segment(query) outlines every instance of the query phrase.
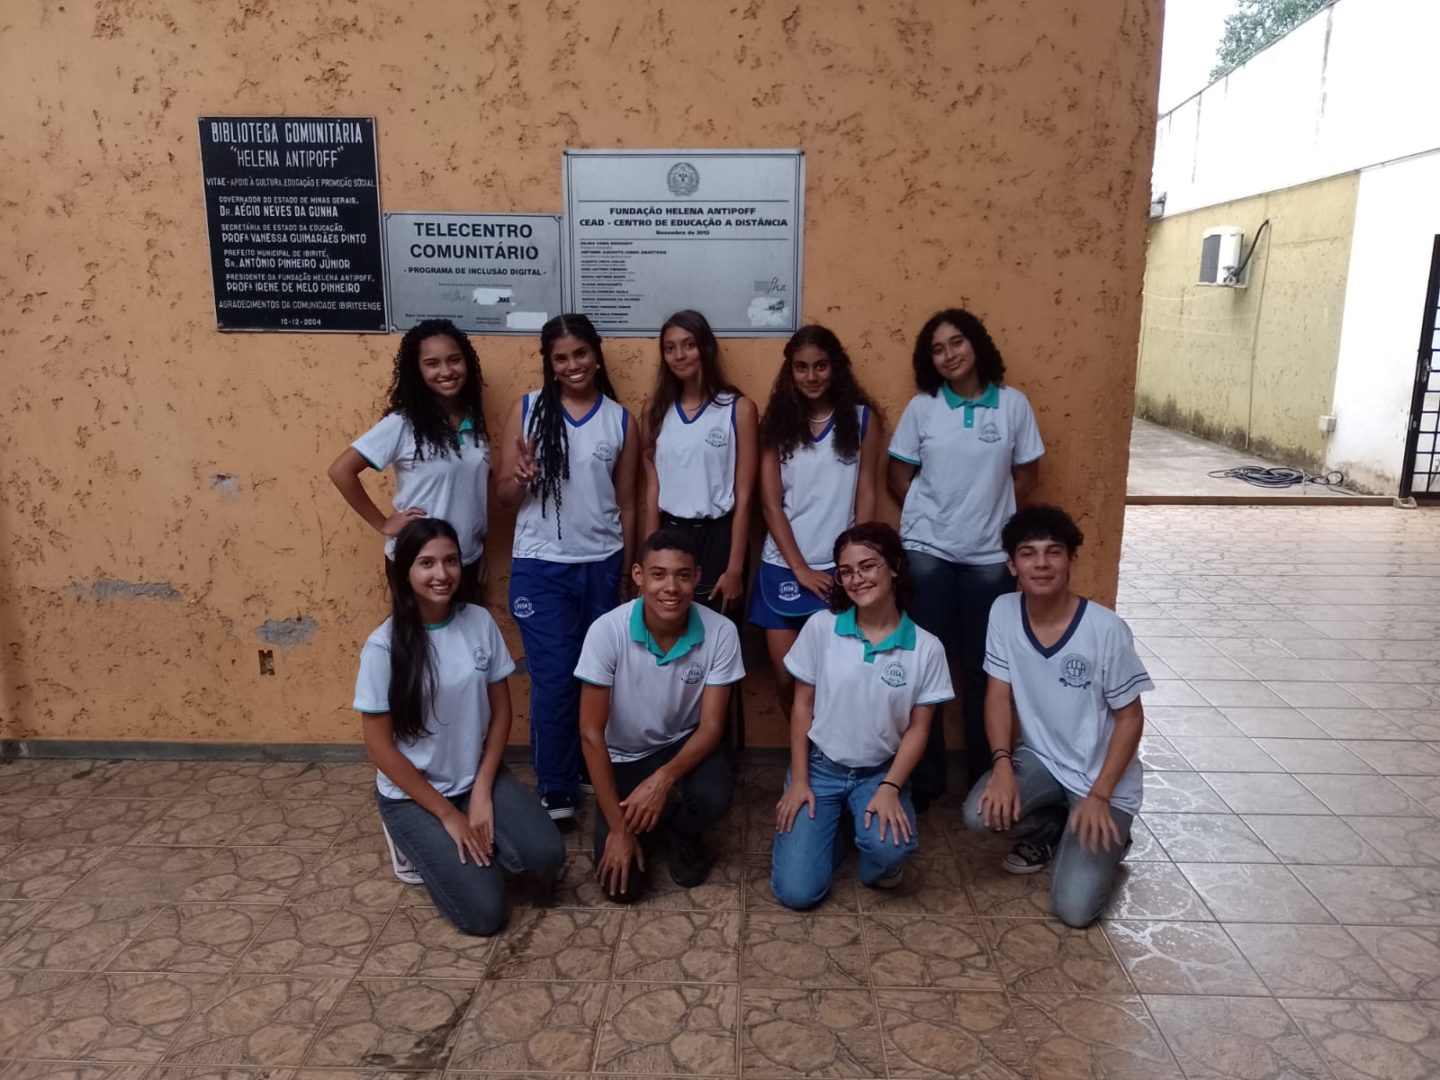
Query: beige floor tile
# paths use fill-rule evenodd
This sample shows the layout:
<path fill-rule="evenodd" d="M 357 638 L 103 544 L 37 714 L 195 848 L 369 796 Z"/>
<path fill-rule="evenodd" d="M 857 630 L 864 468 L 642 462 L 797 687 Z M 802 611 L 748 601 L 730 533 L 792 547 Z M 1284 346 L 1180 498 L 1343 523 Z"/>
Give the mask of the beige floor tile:
<path fill-rule="evenodd" d="M 1290 739 L 1260 738 L 1255 741 L 1289 773 L 1330 773 L 1367 775 L 1376 772 L 1371 766 L 1341 745 L 1328 739 Z"/>
<path fill-rule="evenodd" d="M 1318 1055 L 1300 1029 L 1277 1001 L 1268 998 L 1147 995 L 1144 999 L 1186 1075 L 1207 1080 L 1295 1080 L 1324 1077 L 1325 1069 Z"/>
<path fill-rule="evenodd" d="M 734 912 L 637 911 L 625 914 L 615 961 L 614 976 L 616 980 L 666 982 L 737 983 L 739 978 L 742 914 Z"/>
<path fill-rule="evenodd" d="M 1319 1050 L 1338 1080 L 1367 1080 L 1377 1076 L 1389 1080 L 1420 1080 L 1440 1075 L 1440 1011 L 1430 1005 L 1393 1002 L 1286 1000 L 1281 1002 Z"/>
<path fill-rule="evenodd" d="M 330 850 L 320 855 L 269 848 L 265 849 L 235 848 L 235 853 L 266 852 L 274 865 L 273 872 L 267 868 L 264 885 L 267 895 L 284 888 L 288 902 L 336 907 L 373 909 L 396 905 L 406 887 L 393 877 L 389 857 L 381 843 L 378 848 L 373 838 L 337 842 Z M 271 889 L 269 879 L 272 872 L 276 876 Z"/>
<path fill-rule="evenodd" d="M 959 857 L 918 855 L 904 862 L 901 883 L 891 890 L 858 885 L 856 890 L 861 911 L 869 913 L 912 914 L 926 913 L 941 916 L 961 916 L 971 914 L 972 909 L 966 886 L 968 876 L 965 859 Z"/>
<path fill-rule="evenodd" d="M 1226 930 L 1274 995 L 1281 997 L 1368 998 L 1392 998 L 1401 996 L 1400 990 L 1344 927 L 1307 925 L 1226 924 Z"/>
<path fill-rule="evenodd" d="M 1299 773 L 1294 776 L 1333 812 L 1342 815 L 1407 816 L 1423 816 L 1429 812 L 1423 804 L 1410 796 L 1401 786 L 1385 777 L 1357 777 L 1340 774 L 1317 774 Z"/>
<path fill-rule="evenodd" d="M 1132 821 L 1131 830 L 1132 847 L 1125 857 L 1125 862 L 1167 862 L 1171 860 L 1158 840 L 1145 824 L 1143 818 L 1137 818 Z"/>
<path fill-rule="evenodd" d="M 1433 699 L 1419 687 L 1397 682 L 1345 682 L 1341 686 L 1356 698 L 1373 708 L 1382 709 L 1422 709 L 1435 707 Z"/>
<path fill-rule="evenodd" d="M 362 763 L 305 763 L 297 773 L 279 772 L 265 777 L 260 784 L 260 792 L 264 799 L 349 801 L 356 804 L 373 804 L 375 796 L 376 771 L 373 766 Z"/>
<path fill-rule="evenodd" d="M 194 794 L 198 789 L 203 778 L 194 763 L 185 761 L 141 761 L 133 760 L 98 763 L 76 762 L 56 763 L 56 770 L 52 775 L 51 794 L 60 797 L 172 799 Z"/>
<path fill-rule="evenodd" d="M 1293 657 L 1254 656 L 1242 656 L 1236 658 L 1250 675 L 1274 687 L 1277 682 L 1329 682 L 1339 677 L 1339 673 L 1331 670 L 1331 664 L 1320 665 Z M 1369 663 L 1365 661 L 1354 661 L 1358 663 Z"/>
<path fill-rule="evenodd" d="M 1287 705 L 1304 709 L 1341 709 L 1362 707 L 1364 702 L 1335 683 L 1324 681 L 1267 680 L 1264 685 Z"/>
<path fill-rule="evenodd" d="M 907 990 L 881 990 L 876 992 L 890 1077 L 901 1078 L 960 1077 L 1023 1077 L 1029 1070 L 1030 1048 L 1014 1011 L 1005 995 L 979 992 Z"/>
<path fill-rule="evenodd" d="M 859 916 L 782 913 L 771 914 L 755 912 L 746 914 L 742 931 L 741 980 L 747 986 L 792 987 L 851 987 L 868 985 L 868 977 L 864 943 Z"/>
<path fill-rule="evenodd" d="M 975 867 L 967 886 L 975 914 L 985 917 L 1022 918 L 1046 918 L 1050 916 L 1051 906 L 1050 894 L 1052 879 L 1049 869 L 1030 875 L 1016 875 L 1004 872 L 996 861 Z M 1157 864 L 1136 864 L 1152 866 Z"/>
<path fill-rule="evenodd" d="M 743 896 L 744 909 L 748 912 L 778 912 L 786 910 L 774 896 L 771 886 L 771 864 L 769 856 L 748 855 L 744 867 L 746 887 Z M 859 887 L 853 862 L 847 860 L 836 872 L 832 880 L 830 890 L 820 905 L 812 910 L 816 913 L 858 912 L 859 908 Z"/>
<path fill-rule="evenodd" d="M 123 799 L 47 798 L 29 799 L 8 799 L 0 810 L 0 837 L 18 842 L 41 842 L 56 847 L 97 846 L 118 845 L 130 842 L 155 818 L 164 812 L 168 804 L 161 800 Z"/>
<path fill-rule="evenodd" d="M 40 900 L 58 898 L 113 854 L 114 849 L 106 847 L 52 847 L 43 841 L 13 846 L 0 857 L 0 899 Z"/>
<path fill-rule="evenodd" d="M 1404 727 L 1396 723 L 1385 713 L 1373 708 L 1362 707 L 1358 708 L 1308 708 L 1304 710 L 1305 716 L 1314 722 L 1323 735 L 1336 739 L 1404 740 L 1413 738 Z"/>
<path fill-rule="evenodd" d="M 267 924 L 277 907 L 263 905 L 230 905 L 201 903 L 163 907 L 154 917 L 106 967 L 111 971 L 166 971 L 223 974 L 229 972 L 254 938 Z"/>
<path fill-rule="evenodd" d="M 293 978 L 271 975 L 230 976 L 216 990 L 210 1001 L 188 1022 L 164 1057 L 167 1064 L 289 1066 L 299 1064 L 328 1014 L 335 1007 L 346 984 L 340 979 Z"/>
<path fill-rule="evenodd" d="M 744 1076 L 781 1078 L 818 1077 L 828 1078 L 877 1077 L 885 1074 L 885 1057 L 874 997 L 869 990 L 837 989 L 743 988 L 741 992 L 740 1028 L 741 1072 Z"/>
<path fill-rule="evenodd" d="M 1118 1080 L 1181 1080 L 1182 1075 L 1159 1030 L 1142 1001 L 1135 997 L 1013 993 L 1015 1021 L 1028 1046 L 1035 1080 L 1074 1080 L 1078 1078 L 1114 1078 Z"/>
<path fill-rule="evenodd" d="M 13 1050 L 17 1057 L 138 1063 L 158 1061 L 189 1019 L 215 997 L 220 981 L 216 976 L 167 973 L 103 974 L 93 977 L 59 1009 L 54 1019 L 37 1035 Z"/>
<path fill-rule="evenodd" d="M 1155 689 L 1145 694 L 1146 701 L 1157 707 L 1202 707 L 1215 704 L 1203 696 L 1194 686 L 1183 680 L 1160 680 L 1155 683 Z"/>
<path fill-rule="evenodd" d="M 282 784 L 300 775 L 310 766 L 302 762 L 216 762 L 197 765 L 199 784 L 195 794 L 223 798 L 238 798 L 271 797 L 265 789 L 267 783 L 271 785 Z"/>
<path fill-rule="evenodd" d="M 1377 771 L 1388 776 L 1411 775 L 1440 777 L 1440 754 L 1424 743 L 1408 741 L 1345 740 L 1343 746 L 1365 761 Z"/>
<path fill-rule="evenodd" d="M 275 846 L 304 851 L 324 851 L 336 840 L 355 814 L 350 806 L 325 800 L 276 800 L 264 804 L 234 838 L 234 843 L 241 846 Z"/>
<path fill-rule="evenodd" d="M 268 904 L 281 903 L 293 896 L 312 863 L 321 857 L 274 847 L 260 848 L 229 848 L 213 852 L 213 857 L 186 887 L 180 897 L 183 902 L 238 902 Z M 384 891 L 382 881 L 375 891 Z"/>
<path fill-rule="evenodd" d="M 468 1012 L 477 1000 L 474 981 L 403 979 L 355 980 L 344 986 L 344 990 L 305 1056 L 305 1066 L 321 1068 L 376 1068 L 409 1072 L 443 1069 L 448 1064 L 458 1068 L 521 1069 L 522 1062 L 498 1055 L 482 1065 L 479 1057 L 463 1065 L 455 1062 L 456 1054 L 467 1035 Z M 560 1043 L 562 1018 L 539 1008 L 541 995 L 531 996 L 525 987 L 491 984 L 492 996 L 524 1018 L 537 1042 Z M 563 986 L 555 983 L 551 988 L 557 995 L 603 995 L 603 987 L 588 985 Z M 588 1068 L 588 1057 L 583 1064 L 570 1065 L 569 1070 Z M 588 1038 L 593 1040 L 593 1023 Z M 598 1020 L 598 1000 L 594 1011 Z"/>
<path fill-rule="evenodd" d="M 1096 924 L 1083 930 L 1070 928 L 1053 919 L 1040 920 L 1028 919 L 1017 920 L 987 919 L 980 923 L 1006 985 L 1013 990 L 1032 992 L 1059 992 L 1090 991 L 1102 993 L 1132 993 L 1133 989 L 1100 926 Z"/>
<path fill-rule="evenodd" d="M 390 910 L 347 909 L 305 905 L 285 905 L 276 910 L 234 968 L 239 974 L 286 974 L 298 976 L 349 977 L 358 971 L 373 942 L 387 922 Z"/>
<path fill-rule="evenodd" d="M 92 971 L 101 969 L 137 934 L 154 918 L 158 909 L 150 905 L 131 902 L 113 903 L 63 899 L 53 903 L 0 946 L 0 968 Z"/>
<path fill-rule="evenodd" d="M 51 906 L 49 901 L 0 900 L 0 946 L 7 942 L 11 937 L 28 926 Z M 4 851 L 0 849 L 0 860 L 4 859 Z"/>
<path fill-rule="evenodd" d="M 1222 922 L 1295 922 L 1328 923 L 1334 921 L 1326 910 L 1301 884 L 1286 866 L 1260 864 L 1188 863 L 1177 866 L 1203 899 L 1214 916 Z"/>
<path fill-rule="evenodd" d="M 733 1076 L 738 1074 L 737 1046 L 739 987 L 636 983 L 617 983 L 610 992 L 596 1050 L 596 1072 L 680 1076 Z"/>
<path fill-rule="evenodd" d="M 1198 894 L 1177 867 L 1168 863 L 1127 863 L 1122 868 L 1105 913 L 1111 918 L 1139 920 L 1213 921 L 1214 917 Z"/>
<path fill-rule="evenodd" d="M 1152 701 L 1149 693 L 1144 696 L 1146 729 L 1164 736 L 1227 737 L 1236 737 L 1242 734 L 1219 710 L 1201 701 L 1198 705 L 1186 706 L 1164 706 Z"/>
<path fill-rule="evenodd" d="M 1225 707 L 1223 714 L 1239 733 L 1252 738 L 1324 738 L 1327 733 L 1297 709 L 1281 708 Z"/>
<path fill-rule="evenodd" d="M 30 1043 L 54 1019 L 69 1009 L 73 999 L 92 977 L 87 973 L 71 971 L 32 971 L 0 970 L 0 1059 L 18 1056 L 21 1049 Z"/>
<path fill-rule="evenodd" d="M 216 855 L 214 849 L 155 846 L 129 846 L 115 849 L 87 875 L 67 891 L 66 899 L 90 899 L 120 902 L 155 903 L 178 901 Z"/>
<path fill-rule="evenodd" d="M 1238 706 L 1249 707 L 1280 707 L 1288 704 L 1263 684 L 1251 681 L 1191 680 L 1190 687 L 1202 696 L 1205 702 L 1216 707 Z"/>
<path fill-rule="evenodd" d="M 1213 791 L 1198 773 L 1147 773 L 1144 782 L 1144 812 L 1148 813 L 1223 813 L 1228 809 L 1220 796 Z"/>
<path fill-rule="evenodd" d="M 450 1069 L 549 1073 L 588 1072 L 592 1065 L 598 1029 L 603 1016 L 608 989 L 605 984 L 570 982 L 484 982 L 460 1024 L 449 1061 Z M 445 1023 L 437 1003 L 426 1010 L 414 1010 L 411 1028 L 426 1022 Z M 377 1002 L 369 1025 L 379 1030 L 391 1011 Z M 320 1048 L 326 1043 L 323 1035 L 310 1061 L 319 1065 Z M 432 1045 L 440 1041 L 431 1034 L 425 1045 Z"/>
<path fill-rule="evenodd" d="M 1341 923 L 1353 924 L 1440 926 L 1440 871 L 1424 868 L 1309 866 L 1292 867 L 1293 872 Z"/>
<path fill-rule="evenodd" d="M 1349 826 L 1372 845 L 1391 865 L 1440 867 L 1440 829 L 1433 817 L 1357 816 L 1344 818 Z"/>
<path fill-rule="evenodd" d="M 1281 767 L 1252 740 L 1245 737 L 1206 737 L 1172 736 L 1169 741 L 1191 764 L 1196 771 L 1281 772 Z"/>
<path fill-rule="evenodd" d="M 1144 768 L 1149 771 L 1193 771 L 1193 767 L 1187 759 L 1177 751 L 1166 737 L 1158 735 L 1147 735 L 1142 737 L 1139 753 Z"/>
<path fill-rule="evenodd" d="M 1218 924 L 1116 920 L 1105 923 L 1104 929 L 1136 989 L 1146 994 L 1264 995 L 1265 987 L 1230 938 Z"/>
<path fill-rule="evenodd" d="M 1347 928 L 1350 934 L 1377 963 L 1406 996 L 1432 1000 L 1440 999 L 1440 929 L 1418 927 L 1352 926 Z"/>
<path fill-rule="evenodd" d="M 1174 862 L 1274 862 L 1275 857 L 1260 839 L 1234 814 L 1180 814 L 1146 813 L 1145 822 Z"/>
<path fill-rule="evenodd" d="M 1179 679 L 1186 680 L 1252 680 L 1253 676 L 1236 662 L 1223 656 L 1191 655 L 1177 655 L 1166 661 Z M 1159 678 L 1152 671 L 1152 678 Z"/>
<path fill-rule="evenodd" d="M 473 936 L 460 933 L 437 909 L 421 907 L 400 907 L 393 912 L 386 926 L 374 943 L 360 971 L 361 978 L 414 977 L 478 981 L 483 976 L 498 938 Z"/>
<path fill-rule="evenodd" d="M 1416 776 L 1396 776 L 1388 779 L 1422 804 L 1428 812 L 1440 816 L 1440 777 Z"/>
<path fill-rule="evenodd" d="M 0 1080 L 141 1080 L 155 1068 L 149 1065 L 120 1065 L 74 1062 L 0 1062 Z M 235 1080 L 252 1080 L 252 1078 L 235 1078 Z M 184 1080 L 178 1077 L 173 1080 Z"/>
<path fill-rule="evenodd" d="M 1326 806 L 1292 776 L 1280 773 L 1207 772 L 1202 775 L 1206 782 L 1224 801 L 1230 810 L 1238 814 L 1262 813 L 1269 814 L 1316 814 L 1326 812 Z"/>
<path fill-rule="evenodd" d="M 1386 862 L 1383 856 L 1342 819 L 1333 815 L 1247 815 L 1242 819 L 1282 862 L 1335 865 L 1377 865 Z"/>
<path fill-rule="evenodd" d="M 261 810 L 263 804 L 254 800 L 194 796 L 174 800 L 135 836 L 131 843 L 135 844 L 186 847 L 218 846 L 230 842 L 245 824 Z"/>
<path fill-rule="evenodd" d="M 528 980 L 605 981 L 611 977 L 615 950 L 625 912 L 618 910 L 536 910 L 516 911 L 510 925 L 499 940 L 486 975 L 491 980 Z"/>
<path fill-rule="evenodd" d="M 974 990 L 1001 990 L 1004 984 L 979 923 L 972 919 L 924 916 L 869 915 L 862 922 L 869 963 L 869 978 L 876 987 L 935 988 Z"/>

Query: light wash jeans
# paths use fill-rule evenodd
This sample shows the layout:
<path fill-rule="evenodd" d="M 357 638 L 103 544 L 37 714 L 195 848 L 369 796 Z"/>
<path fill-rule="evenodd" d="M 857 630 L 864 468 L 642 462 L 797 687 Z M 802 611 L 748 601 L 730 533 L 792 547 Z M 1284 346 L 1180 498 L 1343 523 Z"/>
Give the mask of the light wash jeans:
<path fill-rule="evenodd" d="M 505 923 L 509 910 L 504 873 L 533 876 L 551 882 L 559 873 L 565 858 L 564 841 L 537 796 L 501 765 L 492 788 L 495 827 L 494 856 L 487 868 L 469 859 L 460 863 L 455 842 L 437 817 L 410 799 L 390 799 L 377 795 L 380 816 L 396 847 L 414 865 L 438 910 L 462 933 L 481 936 L 495 934 Z M 470 792 L 449 799 L 462 813 L 468 811 Z"/>
<path fill-rule="evenodd" d="M 1058 845 L 1052 868 L 1051 910 L 1062 922 L 1073 927 L 1087 927 L 1101 915 L 1129 840 L 1133 815 L 1111 806 L 1110 812 L 1122 841 L 1111 850 L 1085 851 L 1074 833 L 1066 829 L 1070 809 L 1082 798 L 1062 786 L 1034 752 L 1023 746 L 1014 750 L 1013 765 L 1020 795 L 1020 819 L 1008 830 L 997 834 L 1011 839 Z M 964 809 L 965 828 L 979 832 L 993 832 L 980 818 L 980 801 L 991 775 L 988 771 L 968 794 Z"/>
<path fill-rule="evenodd" d="M 854 822 L 855 843 L 859 853 L 859 879 L 867 886 L 918 850 L 915 814 L 907 784 L 900 794 L 901 805 L 910 823 L 911 840 L 898 842 L 892 833 L 881 841 L 879 821 L 873 821 L 868 829 L 864 827 L 864 810 L 885 777 L 891 761 L 869 768 L 853 768 L 836 763 L 811 745 L 808 765 L 810 786 L 816 798 L 815 818 L 810 819 L 807 808 L 801 807 L 790 832 L 775 834 L 772 856 L 772 892 L 784 906 L 794 909 L 808 909 L 820 903 L 828 893 L 832 876 L 846 853 L 845 835 L 841 831 L 842 816 L 848 813 Z M 792 778 L 787 774 L 787 789 Z"/>

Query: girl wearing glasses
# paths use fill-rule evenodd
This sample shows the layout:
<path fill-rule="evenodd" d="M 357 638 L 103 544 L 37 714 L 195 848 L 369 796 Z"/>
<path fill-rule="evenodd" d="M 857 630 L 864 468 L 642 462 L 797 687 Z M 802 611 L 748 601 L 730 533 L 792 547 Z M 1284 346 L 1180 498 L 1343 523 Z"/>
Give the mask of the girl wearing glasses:
<path fill-rule="evenodd" d="M 954 697 L 945 656 L 939 641 L 903 613 L 911 592 L 909 565 L 898 534 L 887 524 L 870 522 L 845 530 L 833 545 L 838 587 L 831 592 L 829 610 L 810 617 L 784 661 L 795 685 L 791 722 L 791 767 L 777 811 L 772 863 L 772 892 L 784 906 L 803 910 L 821 903 L 845 851 L 837 841 L 843 815 L 853 818 L 861 883 L 876 888 L 895 888 L 901 881 L 904 860 L 917 850 L 915 815 L 907 784 L 924 750 L 936 705 Z"/>

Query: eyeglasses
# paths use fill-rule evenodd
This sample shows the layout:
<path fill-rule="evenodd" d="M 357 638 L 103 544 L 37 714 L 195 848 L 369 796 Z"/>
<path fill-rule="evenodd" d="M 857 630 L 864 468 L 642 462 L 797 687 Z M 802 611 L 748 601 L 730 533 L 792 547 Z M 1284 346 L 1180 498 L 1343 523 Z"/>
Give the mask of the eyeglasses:
<path fill-rule="evenodd" d="M 886 565 L 883 559 L 870 559 L 853 566 L 840 566 L 836 572 L 836 578 L 843 585 L 857 578 L 871 579 Z"/>

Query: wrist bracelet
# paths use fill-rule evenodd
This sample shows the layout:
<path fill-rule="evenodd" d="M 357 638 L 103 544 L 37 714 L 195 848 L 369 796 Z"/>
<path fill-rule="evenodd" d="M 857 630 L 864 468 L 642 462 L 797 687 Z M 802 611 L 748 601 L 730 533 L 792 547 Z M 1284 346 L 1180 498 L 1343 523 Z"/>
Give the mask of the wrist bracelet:
<path fill-rule="evenodd" d="M 901 786 L 887 779 L 881 781 L 879 786 L 885 786 L 887 785 L 893 787 L 897 792 L 897 793 L 901 791 Z"/>
<path fill-rule="evenodd" d="M 1008 749 L 1000 748 L 1002 749 L 997 749 L 992 752 L 992 764 L 1002 756 L 1013 761 L 1013 753 Z"/>

